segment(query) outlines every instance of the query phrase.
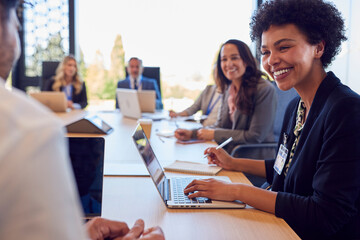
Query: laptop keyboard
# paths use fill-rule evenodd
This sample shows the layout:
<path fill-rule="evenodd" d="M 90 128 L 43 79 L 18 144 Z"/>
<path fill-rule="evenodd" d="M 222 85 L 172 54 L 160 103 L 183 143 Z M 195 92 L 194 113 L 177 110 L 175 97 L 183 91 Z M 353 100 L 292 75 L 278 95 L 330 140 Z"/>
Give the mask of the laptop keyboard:
<path fill-rule="evenodd" d="M 174 196 L 173 197 L 173 201 L 177 204 L 204 204 L 211 203 L 211 199 L 203 197 L 191 198 L 193 199 L 188 198 L 188 196 L 184 194 L 184 188 L 195 178 L 172 178 L 172 187 Z"/>

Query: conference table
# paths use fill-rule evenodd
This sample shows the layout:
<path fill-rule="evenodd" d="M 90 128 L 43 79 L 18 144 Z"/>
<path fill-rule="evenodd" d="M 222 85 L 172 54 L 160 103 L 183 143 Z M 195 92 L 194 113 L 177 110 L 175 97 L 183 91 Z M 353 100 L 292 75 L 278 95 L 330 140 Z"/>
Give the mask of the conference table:
<path fill-rule="evenodd" d="M 159 226 L 163 229 L 166 239 L 299 239 L 295 232 L 290 228 L 284 220 L 273 215 L 248 206 L 244 209 L 168 209 L 162 200 L 146 170 L 139 154 L 132 139 L 132 135 L 137 125 L 137 120 L 124 117 L 119 110 L 113 111 L 102 111 L 92 112 L 74 111 L 58 115 L 65 125 L 77 120 L 87 115 L 95 114 L 113 127 L 113 131 L 109 135 L 78 133 L 68 133 L 69 137 L 79 137 L 100 136 L 105 138 L 105 167 L 104 171 L 102 217 L 124 221 L 131 227 L 136 219 L 142 218 L 145 222 L 145 227 Z M 152 127 L 150 141 L 155 154 L 162 166 L 169 164 L 176 160 L 183 160 L 206 163 L 203 153 L 206 148 L 212 146 L 218 146 L 213 142 L 207 142 L 192 144 L 179 144 L 174 137 L 159 137 L 158 134 L 174 130 L 178 127 L 187 128 L 193 128 L 200 127 L 199 123 L 171 120 L 167 119 L 159 121 L 154 121 Z M 228 176 L 232 182 L 251 184 L 247 178 L 240 172 L 221 170 L 217 176 Z M 166 172 L 166 176 L 185 175 L 180 173 Z"/>

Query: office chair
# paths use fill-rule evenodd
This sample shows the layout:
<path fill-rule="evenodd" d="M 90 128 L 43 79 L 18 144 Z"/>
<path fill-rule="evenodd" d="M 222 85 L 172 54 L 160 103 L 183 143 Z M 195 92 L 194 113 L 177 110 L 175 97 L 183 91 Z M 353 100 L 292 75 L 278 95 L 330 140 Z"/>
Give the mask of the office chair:
<path fill-rule="evenodd" d="M 162 96 L 161 88 L 160 73 L 160 67 L 144 67 L 142 75 L 149 78 L 155 79 L 159 88 L 161 98 Z M 125 68 L 126 74 L 126 78 L 128 75 L 128 73 L 126 69 Z"/>
<path fill-rule="evenodd" d="M 298 96 L 297 92 L 293 88 L 287 91 L 283 91 L 278 88 L 275 82 L 272 82 L 276 90 L 278 101 L 276 110 L 274 123 L 273 130 L 275 141 L 270 143 L 249 144 L 239 145 L 234 147 L 231 153 L 231 156 L 238 158 L 266 159 L 274 159 L 277 151 L 278 139 L 279 141 L 284 116 L 287 106 L 291 100 Z M 245 174 L 248 178 L 254 185 L 259 187 L 262 186 L 266 179 L 248 174 Z M 260 150 L 264 149 L 269 149 L 268 153 L 264 154 Z"/>
<path fill-rule="evenodd" d="M 45 91 L 48 84 L 49 80 L 51 80 L 51 77 L 55 76 L 57 67 L 61 63 L 58 61 L 43 61 L 42 64 L 42 75 L 40 84 L 41 90 L 41 91 Z"/>

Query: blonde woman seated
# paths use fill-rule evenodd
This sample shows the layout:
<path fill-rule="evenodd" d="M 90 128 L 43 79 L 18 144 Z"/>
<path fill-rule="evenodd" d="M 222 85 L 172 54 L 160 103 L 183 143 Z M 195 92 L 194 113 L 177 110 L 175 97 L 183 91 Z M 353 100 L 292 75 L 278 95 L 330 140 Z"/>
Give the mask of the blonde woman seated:
<path fill-rule="evenodd" d="M 67 98 L 68 104 L 68 108 L 75 109 L 82 109 L 86 107 L 88 103 L 87 102 L 86 85 L 80 77 L 78 73 L 77 63 L 75 58 L 71 55 L 65 57 L 58 67 L 56 71 L 56 75 L 50 80 L 48 86 L 46 87 L 46 91 L 63 91 Z"/>

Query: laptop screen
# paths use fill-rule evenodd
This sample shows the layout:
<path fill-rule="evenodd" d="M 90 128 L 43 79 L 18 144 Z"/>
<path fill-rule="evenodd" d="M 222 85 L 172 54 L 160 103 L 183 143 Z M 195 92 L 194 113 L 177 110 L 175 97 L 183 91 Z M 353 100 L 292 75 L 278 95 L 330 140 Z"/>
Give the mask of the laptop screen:
<path fill-rule="evenodd" d="M 158 190 L 162 197 L 164 194 L 164 185 L 165 175 L 163 170 L 159 162 L 154 153 L 149 141 L 148 140 L 140 124 L 139 123 L 133 135 L 133 139 L 138 150 L 147 168 L 152 179 L 156 185 Z"/>
<path fill-rule="evenodd" d="M 73 170 L 79 195 L 86 218 L 101 216 L 102 200 L 103 179 L 104 157 L 104 139 L 96 137 L 92 138 L 82 138 L 68 137 L 69 147 L 69 152 Z"/>

